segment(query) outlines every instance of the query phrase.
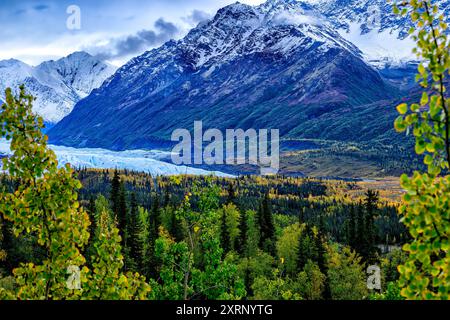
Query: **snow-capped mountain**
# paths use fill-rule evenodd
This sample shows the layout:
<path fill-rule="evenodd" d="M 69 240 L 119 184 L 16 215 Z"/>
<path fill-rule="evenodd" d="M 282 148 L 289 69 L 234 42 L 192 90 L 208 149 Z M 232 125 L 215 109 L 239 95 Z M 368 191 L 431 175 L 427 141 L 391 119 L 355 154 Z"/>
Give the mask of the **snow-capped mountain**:
<path fill-rule="evenodd" d="M 386 64 L 390 65 L 394 64 L 401 65 L 417 59 L 418 58 L 411 52 L 415 44 L 408 36 L 408 31 L 413 24 L 409 17 L 401 17 L 393 13 L 392 3 L 390 3 L 386 0 L 303 0 L 311 4 L 315 11 L 322 16 L 322 20 L 325 20 L 346 39 L 354 44 L 363 51 L 365 57 L 372 65 L 383 68 Z M 450 22 L 450 0 L 436 0 L 432 3 L 437 4 L 446 21 Z M 295 2 L 298 0 L 269 0 L 269 2 Z"/>
<path fill-rule="evenodd" d="M 19 85 L 25 84 L 26 88 L 36 99 L 33 110 L 43 117 L 46 122 L 51 123 L 56 123 L 72 111 L 73 107 L 76 103 L 90 94 L 92 90 L 101 86 L 104 81 L 114 73 L 115 68 L 99 60 L 84 52 L 76 52 L 66 57 L 56 61 L 47 61 L 35 67 L 30 66 L 20 61 L 12 59 L 8 60 L 0 61 L 0 101 L 4 96 L 4 90 L 8 87 L 17 89 Z"/>
<path fill-rule="evenodd" d="M 397 90 L 382 79 L 379 73 L 364 61 L 360 50 L 319 18 L 312 5 L 291 0 L 270 0 L 263 4 L 255 7 L 238 3 L 220 9 L 213 19 L 202 23 L 181 40 L 169 42 L 132 60 L 124 66 L 100 88 L 76 105 L 73 112 L 49 132 L 50 138 L 54 143 L 83 147 L 97 147 L 123 149 L 148 147 L 162 140 L 168 140 L 172 131 L 177 128 L 191 129 L 195 120 L 203 120 L 205 127 L 225 128 L 280 128 L 282 135 L 296 137 L 313 137 L 337 134 L 311 124 L 318 118 L 326 119 L 331 111 L 351 112 L 352 107 L 394 97 Z"/>
<path fill-rule="evenodd" d="M 392 3 L 385 0 L 269 0 L 261 6 L 270 9 L 277 8 L 297 14 L 302 12 L 299 8 L 305 8 L 309 5 L 308 12 L 309 20 L 322 23 L 339 32 L 341 36 L 358 47 L 363 53 L 366 60 L 374 66 L 380 68 L 395 65 L 402 66 L 418 58 L 411 52 L 415 44 L 408 36 L 408 31 L 413 24 L 409 17 L 402 17 L 393 13 Z M 433 2 L 438 5 L 446 22 L 450 22 L 450 0 L 437 0 Z"/>
<path fill-rule="evenodd" d="M 351 27 L 357 25 L 363 35 L 374 30 L 378 32 L 388 31 L 397 34 L 398 37 L 403 39 L 408 35 L 408 31 L 413 24 L 409 17 L 401 17 L 393 13 L 393 8 L 392 4 L 396 1 L 389 2 L 385 0 L 301 0 L 307 2 L 330 21 L 336 29 L 343 29 L 350 32 Z M 450 1 L 446 0 L 434 0 L 432 4 L 437 4 L 446 21 L 450 21 Z M 277 2 L 279 1 L 283 2 L 287 1 L 294 2 L 299 0 L 268 0 Z"/>

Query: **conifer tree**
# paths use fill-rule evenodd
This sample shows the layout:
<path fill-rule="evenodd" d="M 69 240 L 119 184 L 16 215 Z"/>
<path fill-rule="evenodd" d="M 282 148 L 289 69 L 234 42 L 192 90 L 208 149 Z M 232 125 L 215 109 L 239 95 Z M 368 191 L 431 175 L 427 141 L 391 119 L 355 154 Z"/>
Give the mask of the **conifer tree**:
<path fill-rule="evenodd" d="M 119 230 L 119 233 L 122 239 L 122 243 L 124 247 L 127 247 L 127 239 L 126 228 L 127 224 L 128 212 L 126 197 L 126 193 L 124 184 L 121 180 L 120 182 L 117 207 L 117 218 Z"/>
<path fill-rule="evenodd" d="M 159 197 L 157 193 L 153 200 L 151 212 L 149 218 L 150 232 L 150 236 L 152 240 L 152 241 L 156 241 L 159 235 L 159 228 L 161 225 L 161 210 L 160 206 Z"/>
<path fill-rule="evenodd" d="M 144 244 L 144 240 L 142 236 L 144 232 L 144 226 L 140 220 L 138 206 L 135 193 L 131 193 L 130 207 L 129 218 L 127 222 L 127 244 L 128 254 L 126 263 L 129 270 L 137 271 L 142 269 L 143 264 Z"/>
<path fill-rule="evenodd" d="M 220 236 L 221 246 L 225 255 L 231 250 L 230 236 L 227 223 L 226 215 L 226 211 L 224 209 L 221 216 L 221 221 Z"/>
<path fill-rule="evenodd" d="M 227 204 L 235 204 L 236 198 L 236 194 L 234 186 L 232 182 L 231 181 L 228 185 L 228 193 Z"/>
<path fill-rule="evenodd" d="M 161 211 L 159 201 L 159 197 L 157 193 L 153 200 L 152 207 L 148 219 L 149 230 L 148 231 L 148 257 L 149 255 L 148 262 L 148 273 L 156 277 L 157 262 L 155 256 L 155 246 L 156 242 L 159 237 L 159 229 L 161 225 Z"/>
<path fill-rule="evenodd" d="M 375 245 L 376 237 L 376 232 L 375 227 L 374 218 L 376 214 L 377 206 L 379 199 L 378 193 L 371 190 L 368 190 L 366 194 L 365 203 L 365 218 L 364 225 L 365 229 L 364 232 L 365 238 L 364 243 L 365 247 L 363 250 L 363 254 L 366 259 L 369 263 L 375 262 L 376 258 L 376 249 Z"/>
<path fill-rule="evenodd" d="M 120 244 L 119 230 L 117 229 L 116 224 L 109 211 L 107 200 L 101 195 L 96 202 L 96 229 L 93 249 L 92 264 L 94 272 L 87 275 L 87 281 L 93 284 L 85 289 L 84 294 L 89 300 L 126 300 L 147 299 L 150 292 L 150 286 L 145 282 L 145 278 L 136 273 L 130 273 L 124 274 L 122 271 L 125 265 Z"/>
<path fill-rule="evenodd" d="M 168 189 L 168 188 L 165 189 L 164 202 L 164 208 L 168 207 L 170 204 L 171 198 L 170 193 Z"/>
<path fill-rule="evenodd" d="M 354 248 L 358 253 L 362 254 L 362 253 L 364 249 L 366 240 L 365 233 L 366 228 L 365 225 L 365 212 L 362 203 L 360 202 L 357 207 L 356 214 L 356 231 L 355 244 Z"/>
<path fill-rule="evenodd" d="M 177 218 L 176 212 L 172 209 L 174 208 L 167 207 L 166 209 L 166 213 L 169 212 L 170 216 L 170 220 L 169 233 L 175 240 L 175 241 L 179 242 L 183 240 L 184 236 L 182 222 L 178 216 Z"/>
<path fill-rule="evenodd" d="M 248 219 L 247 212 L 243 211 L 240 216 L 239 227 L 240 233 L 236 240 L 237 243 L 236 243 L 235 247 L 240 255 L 243 256 L 246 254 L 247 250 L 247 246 L 248 228 Z"/>
<path fill-rule="evenodd" d="M 348 227 L 348 237 L 347 235 L 349 247 L 355 248 L 357 235 L 356 224 L 357 223 L 355 213 L 355 209 L 354 205 L 351 205 L 349 211 Z"/>
<path fill-rule="evenodd" d="M 159 227 L 161 224 L 161 211 L 159 195 L 157 194 L 156 194 L 153 200 L 151 216 L 151 222 L 153 230 L 157 235 L 158 233 Z"/>
<path fill-rule="evenodd" d="M 138 223 L 137 221 L 138 229 L 137 237 L 138 239 L 138 251 L 140 263 L 139 267 L 140 273 L 144 275 L 149 279 L 151 275 L 151 266 L 152 258 L 150 234 L 150 227 L 148 223 L 149 219 L 149 212 L 145 209 L 139 206 L 138 211 Z"/>
<path fill-rule="evenodd" d="M 265 251 L 273 255 L 275 254 L 275 234 L 273 218 L 270 198 L 268 192 L 264 198 L 260 206 L 258 213 L 258 218 L 260 233 L 260 248 Z"/>
<path fill-rule="evenodd" d="M 113 178 L 111 182 L 111 189 L 110 198 L 112 205 L 112 211 L 116 220 L 118 221 L 119 215 L 119 204 L 120 184 L 120 177 L 117 170 L 116 171 L 115 169 Z"/>
<path fill-rule="evenodd" d="M 319 249 L 317 245 L 318 240 L 316 240 L 313 229 L 306 223 L 305 228 L 299 238 L 298 255 L 299 253 L 298 262 L 298 267 L 299 271 L 302 271 L 307 263 L 311 260 L 312 261 L 317 262 L 319 257 Z"/>

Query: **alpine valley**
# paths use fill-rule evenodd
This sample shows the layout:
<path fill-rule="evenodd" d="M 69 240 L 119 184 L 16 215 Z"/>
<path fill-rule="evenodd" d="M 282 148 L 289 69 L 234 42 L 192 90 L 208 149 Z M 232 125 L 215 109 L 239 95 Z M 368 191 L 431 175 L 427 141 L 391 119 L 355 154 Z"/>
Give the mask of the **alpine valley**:
<path fill-rule="evenodd" d="M 391 7 L 383 0 L 269 0 L 258 7 L 237 3 L 221 8 L 213 18 L 202 22 L 182 39 L 170 41 L 133 59 L 120 68 L 97 89 L 91 89 L 108 77 L 110 68 L 97 63 L 91 78 L 81 87 L 64 86 L 71 92 L 63 100 L 50 93 L 58 101 L 68 101 L 54 113 L 47 113 L 44 106 L 55 106 L 51 103 L 40 106 L 48 120 L 57 121 L 71 110 L 69 104 L 77 102 L 72 112 L 48 132 L 52 144 L 80 148 L 100 148 L 119 151 L 137 149 L 161 149 L 170 146 L 171 133 L 178 128 L 192 130 L 194 121 L 202 120 L 205 129 L 252 128 L 280 129 L 282 141 L 282 173 L 300 175 L 354 177 L 366 177 L 393 175 L 415 166 L 408 147 L 401 147 L 399 142 L 407 146 L 409 139 L 394 132 L 393 124 L 396 114 L 395 106 L 405 95 L 414 98 L 420 94 L 413 80 L 418 65 L 411 51 L 413 43 L 407 36 L 410 22 L 391 13 Z M 233 173 L 252 172 L 253 168 L 214 168 Z M 444 13 L 450 13 L 450 0 L 440 0 L 439 4 Z M 16 62 L 24 70 L 30 69 Z"/>

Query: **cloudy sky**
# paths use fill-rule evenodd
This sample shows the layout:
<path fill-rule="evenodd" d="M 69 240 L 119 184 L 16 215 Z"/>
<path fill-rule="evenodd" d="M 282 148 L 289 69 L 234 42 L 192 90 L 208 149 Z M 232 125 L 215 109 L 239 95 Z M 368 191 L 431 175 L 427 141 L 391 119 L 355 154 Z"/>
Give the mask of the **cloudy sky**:
<path fill-rule="evenodd" d="M 77 0 L 0 0 L 0 38 L 2 42 L 0 50 L 0 60 L 13 58 L 21 60 L 32 65 L 36 65 L 43 61 L 63 57 L 75 51 L 82 50 L 101 57 L 116 65 L 121 65 L 133 57 L 172 38 L 179 38 L 200 21 L 212 15 L 220 8 L 237 0 Z M 73 4 L 80 9 L 80 16 L 81 28 L 72 30 L 66 26 L 69 19 L 69 25 L 76 27 L 76 12 L 68 10 Z M 254 5 L 264 2 L 264 0 L 241 0 L 240 2 Z"/>

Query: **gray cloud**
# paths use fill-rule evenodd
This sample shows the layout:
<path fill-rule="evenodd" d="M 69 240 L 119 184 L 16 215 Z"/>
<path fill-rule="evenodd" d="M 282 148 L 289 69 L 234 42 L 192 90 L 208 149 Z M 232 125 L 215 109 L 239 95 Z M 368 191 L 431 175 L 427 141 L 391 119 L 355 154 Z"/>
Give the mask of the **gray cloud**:
<path fill-rule="evenodd" d="M 26 14 L 26 13 L 35 11 L 40 12 L 46 11 L 50 9 L 50 6 L 49 6 L 45 4 L 37 4 L 39 5 L 35 5 L 30 9 L 29 10 L 22 8 L 18 9 L 14 11 L 14 15 L 21 15 Z"/>
<path fill-rule="evenodd" d="M 39 4 L 34 6 L 33 5 L 33 9 L 37 11 L 45 11 L 49 9 L 50 7 L 48 5 L 44 4 Z"/>
<path fill-rule="evenodd" d="M 188 23 L 193 25 L 197 25 L 198 23 L 202 22 L 211 18 L 211 16 L 209 13 L 199 10 L 193 10 L 189 15 L 183 18 L 184 21 Z"/>
<path fill-rule="evenodd" d="M 154 27 L 155 30 L 143 30 L 136 33 L 137 34 L 130 35 L 124 38 L 116 39 L 112 39 L 110 44 L 106 46 L 94 48 L 86 48 L 87 51 L 91 51 L 99 58 L 104 60 L 122 58 L 131 55 L 140 53 L 143 51 L 162 44 L 167 41 L 175 37 L 180 31 L 176 25 L 170 22 L 165 21 L 162 17 L 155 22 Z"/>

